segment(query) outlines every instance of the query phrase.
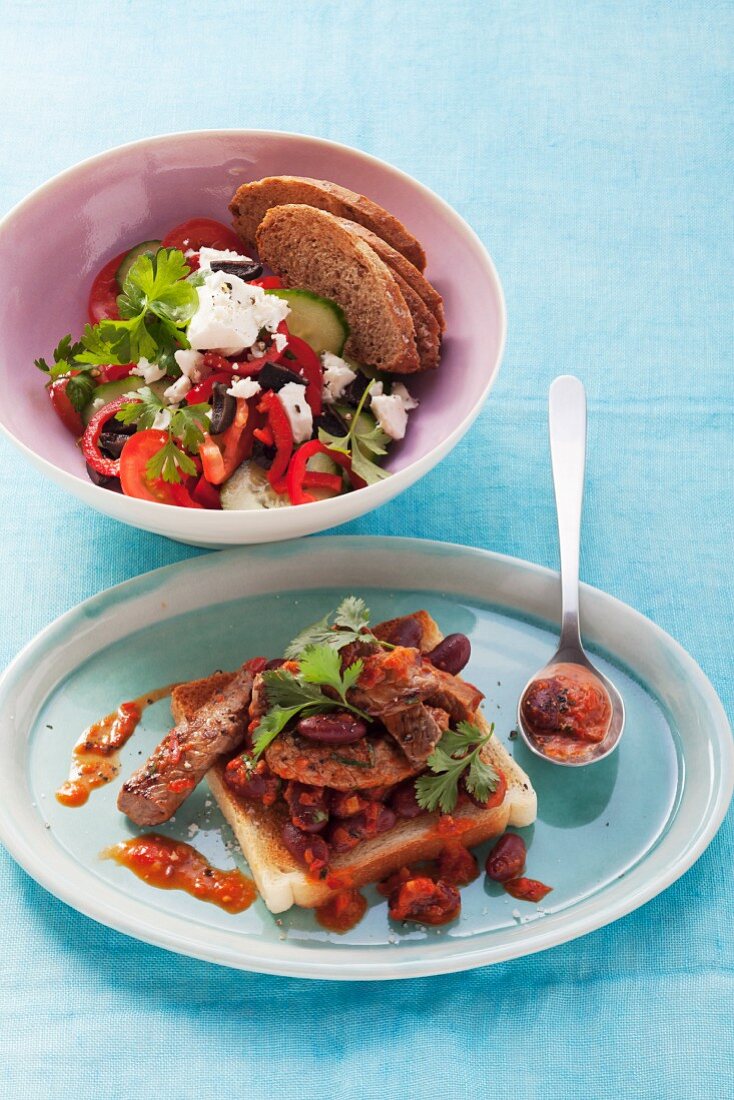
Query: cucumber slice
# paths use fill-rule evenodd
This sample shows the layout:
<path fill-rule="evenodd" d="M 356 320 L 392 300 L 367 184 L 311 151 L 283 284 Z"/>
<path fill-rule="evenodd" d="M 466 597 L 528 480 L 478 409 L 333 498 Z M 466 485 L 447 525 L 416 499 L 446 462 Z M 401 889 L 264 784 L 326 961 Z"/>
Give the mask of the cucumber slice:
<path fill-rule="evenodd" d="M 290 505 L 287 495 L 276 493 L 270 485 L 266 471 L 252 461 L 245 461 L 221 487 L 221 505 L 223 510 L 257 510 L 277 508 Z"/>
<path fill-rule="evenodd" d="M 319 296 L 305 289 L 276 289 L 265 291 L 286 300 L 291 311 L 285 321 L 290 331 L 296 336 L 306 341 L 318 356 L 327 351 L 340 356 L 349 335 L 349 327 L 343 312 L 334 301 Z"/>
<path fill-rule="evenodd" d="M 138 256 L 146 252 L 156 253 L 162 244 L 161 240 L 146 240 L 137 245 L 128 252 L 125 256 L 117 269 L 115 277 L 121 292 L 124 288 L 124 282 L 130 268 Z"/>
<path fill-rule="evenodd" d="M 138 376 L 132 375 L 123 379 L 101 384 L 95 388 L 92 399 L 83 409 L 81 415 L 85 427 L 93 415 L 106 404 L 125 394 L 135 392 L 147 384 Z M 149 388 L 161 398 L 166 387 L 171 384 L 171 380 L 166 378 L 151 384 Z"/>

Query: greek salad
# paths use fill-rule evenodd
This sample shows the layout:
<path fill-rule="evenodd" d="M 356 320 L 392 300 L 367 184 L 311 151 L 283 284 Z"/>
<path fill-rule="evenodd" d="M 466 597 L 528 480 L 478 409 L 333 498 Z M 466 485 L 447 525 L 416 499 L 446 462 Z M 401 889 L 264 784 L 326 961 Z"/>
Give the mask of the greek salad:
<path fill-rule="evenodd" d="M 54 410 L 79 443 L 90 479 L 97 485 L 138 498 L 192 508 L 221 509 L 270 508 L 308 503 L 371 484 L 389 475 L 380 465 L 391 443 L 404 437 L 409 412 L 418 405 L 404 386 L 343 354 L 350 330 L 338 304 L 300 288 L 285 289 L 279 277 L 264 274 L 262 266 L 242 253 L 242 242 L 228 227 L 206 218 L 194 218 L 174 228 L 161 239 L 143 241 L 107 263 L 93 280 L 88 305 L 89 321 L 77 342 L 69 334 L 61 339 L 50 362 L 38 358 Z"/>

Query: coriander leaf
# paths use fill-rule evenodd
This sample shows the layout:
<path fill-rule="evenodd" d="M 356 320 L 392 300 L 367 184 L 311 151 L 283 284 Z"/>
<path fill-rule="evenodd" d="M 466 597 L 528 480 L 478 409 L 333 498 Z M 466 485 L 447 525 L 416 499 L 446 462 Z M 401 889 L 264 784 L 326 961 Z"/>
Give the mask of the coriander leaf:
<path fill-rule="evenodd" d="M 257 735 L 253 744 L 253 749 L 255 760 L 259 758 L 265 750 L 285 727 L 289 721 L 304 709 L 300 706 L 285 708 L 276 706 L 269 711 L 260 721 L 257 727 Z"/>
<path fill-rule="evenodd" d="M 485 802 L 491 793 L 496 790 L 499 780 L 499 776 L 494 767 L 483 759 L 477 750 L 472 756 L 471 764 L 465 778 L 467 789 L 481 802 Z"/>
<path fill-rule="evenodd" d="M 183 405 L 173 413 L 171 423 L 171 431 L 173 436 L 181 440 L 185 449 L 194 453 L 198 451 L 199 444 L 203 442 L 205 432 L 209 430 L 209 423 L 208 414 L 211 410 L 211 406 L 205 403 L 193 405 Z"/>
<path fill-rule="evenodd" d="M 297 659 L 308 647 L 323 645 L 328 645 L 337 651 L 354 640 L 354 635 L 348 632 L 335 631 L 329 623 L 330 614 L 327 614 L 324 618 L 301 631 L 290 643 L 284 652 L 287 659 Z"/>
<path fill-rule="evenodd" d="M 80 374 L 68 378 L 66 385 L 65 392 L 75 410 L 81 412 L 92 398 L 95 388 L 95 382 L 86 374 Z"/>
<path fill-rule="evenodd" d="M 198 304 L 198 296 L 195 289 L 184 279 L 191 271 L 181 250 L 160 248 L 154 256 L 147 252 L 139 255 L 128 271 L 123 286 L 123 293 L 117 301 L 121 316 L 129 318 L 149 311 L 165 322 L 171 322 L 174 326 L 181 327 L 193 316 Z"/>
<path fill-rule="evenodd" d="M 463 776 L 468 790 L 480 801 L 486 801 L 492 791 L 496 789 L 499 778 L 493 767 L 481 758 L 481 751 L 493 735 L 494 729 L 493 724 L 486 735 L 475 725 L 465 721 L 459 723 L 456 730 L 447 730 L 427 760 L 429 771 L 418 778 L 415 783 L 416 795 L 419 804 L 428 811 L 439 809 L 444 813 L 449 813 L 455 808 L 458 798 L 460 781 Z"/>
<path fill-rule="evenodd" d="M 357 632 L 369 625 L 369 611 L 363 599 L 353 596 L 349 596 L 344 598 L 337 608 L 334 619 L 336 625 Z"/>
<path fill-rule="evenodd" d="M 347 691 L 355 685 L 364 667 L 361 660 L 355 661 L 342 675 L 340 654 L 327 644 L 306 649 L 300 659 L 299 678 L 307 683 L 328 686 L 336 691 L 345 705 L 352 709 L 347 699 Z"/>
<path fill-rule="evenodd" d="M 266 690 L 268 701 L 271 707 L 287 708 L 300 707 L 310 704 L 330 701 L 317 686 L 303 682 L 289 671 L 281 669 L 264 671 L 262 675 Z"/>
<path fill-rule="evenodd" d="M 182 450 L 176 446 L 170 437 L 163 447 L 150 458 L 146 465 L 146 476 L 152 480 L 160 478 L 167 483 L 181 482 L 181 473 L 192 477 L 196 472 L 196 466 L 191 458 Z"/>
<path fill-rule="evenodd" d="M 84 329 L 81 341 L 84 350 L 76 357 L 79 362 L 94 365 L 120 364 L 132 361 L 129 355 L 130 340 L 126 322 L 103 321 L 94 326 L 87 324 Z"/>

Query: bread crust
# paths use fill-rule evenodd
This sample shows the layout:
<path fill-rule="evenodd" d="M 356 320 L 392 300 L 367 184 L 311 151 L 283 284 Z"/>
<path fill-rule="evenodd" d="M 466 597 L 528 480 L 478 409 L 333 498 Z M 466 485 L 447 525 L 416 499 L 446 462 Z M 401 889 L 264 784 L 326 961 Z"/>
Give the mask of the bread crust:
<path fill-rule="evenodd" d="M 367 197 L 335 183 L 308 177 L 278 176 L 265 178 L 241 185 L 233 196 L 229 208 L 234 217 L 233 226 L 248 247 L 256 245 L 256 230 L 268 210 L 275 206 L 295 203 L 308 205 L 351 220 L 366 227 L 385 241 L 420 271 L 424 270 L 426 262 L 424 250 L 417 240 L 397 218 Z"/>
<path fill-rule="evenodd" d="M 363 225 L 348 219 L 341 219 L 345 227 L 365 241 L 392 270 L 397 275 L 401 277 L 422 300 L 435 318 L 440 333 L 445 332 L 445 317 L 442 297 L 420 270 L 382 238 Z"/>
<path fill-rule="evenodd" d="M 417 348 L 413 317 L 394 274 L 369 245 L 345 228 L 334 215 L 304 204 L 290 204 L 269 208 L 255 232 L 259 257 L 281 276 L 285 285 L 302 287 L 337 302 L 344 312 L 350 327 L 350 335 L 346 351 L 361 361 L 390 373 L 410 373 L 420 370 L 422 365 Z"/>
<path fill-rule="evenodd" d="M 330 873 L 326 880 L 312 879 L 295 860 L 281 842 L 281 829 L 287 818 L 285 809 L 281 806 L 265 809 L 259 804 L 238 798 L 224 782 L 225 760 L 219 760 L 207 774 L 209 787 L 243 852 L 265 903 L 273 913 L 283 912 L 295 904 L 308 909 L 320 906 L 348 886 L 356 887 L 382 880 L 403 865 L 434 858 L 453 838 L 470 848 L 491 837 L 499 835 L 509 826 L 524 827 L 536 820 L 537 800 L 529 778 L 494 736 L 483 750 L 483 758 L 503 772 L 507 782 L 507 792 L 501 805 L 486 810 L 469 803 L 461 805 L 452 815 L 455 831 L 439 828 L 439 813 L 425 813 L 411 820 L 400 820 L 389 832 L 363 842 L 351 852 L 335 856 L 330 865 Z M 190 715 L 221 687 L 228 674 L 218 673 L 212 677 L 179 686 L 172 693 L 172 709 L 175 723 Z M 426 626 L 424 647 L 431 648 L 441 640 L 441 633 Z M 490 727 L 483 714 L 478 710 L 473 721 L 486 733 Z M 430 616 L 421 612 L 428 624 L 434 624 Z"/>

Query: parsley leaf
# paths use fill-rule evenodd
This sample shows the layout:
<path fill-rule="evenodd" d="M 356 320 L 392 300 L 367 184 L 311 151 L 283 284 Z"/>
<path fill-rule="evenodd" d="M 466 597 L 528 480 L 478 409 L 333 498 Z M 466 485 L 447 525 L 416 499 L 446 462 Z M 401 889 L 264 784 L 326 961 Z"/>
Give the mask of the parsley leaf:
<path fill-rule="evenodd" d="M 370 413 L 364 412 L 364 407 L 375 380 L 373 379 L 366 388 L 355 411 L 351 417 L 351 423 L 346 436 L 336 436 L 323 429 L 319 429 L 319 440 L 327 446 L 351 456 L 353 471 L 369 485 L 390 476 L 388 471 L 383 470 L 375 460 L 375 456 L 386 455 L 389 438 L 379 426 Z"/>
<path fill-rule="evenodd" d="M 467 789 L 480 801 L 486 801 L 497 786 L 499 778 L 494 768 L 481 757 L 481 752 L 494 733 L 494 724 L 486 734 L 473 724 L 465 721 L 459 723 L 456 730 L 447 730 L 427 761 L 430 772 L 419 777 L 415 783 L 416 797 L 421 807 L 431 812 L 437 809 L 444 813 L 449 813 L 456 807 L 459 791 L 459 782 L 463 776 Z"/>
<path fill-rule="evenodd" d="M 211 405 L 204 403 L 192 405 L 183 405 L 172 413 L 171 430 L 174 437 L 180 439 L 185 449 L 193 453 L 197 453 L 199 444 L 203 442 L 204 434 L 209 428 L 208 414 L 211 410 Z"/>
<path fill-rule="evenodd" d="M 147 385 L 135 392 L 135 399 L 122 405 L 116 414 L 116 418 L 124 424 L 137 424 L 139 429 L 150 429 L 158 413 L 166 407 L 164 403 Z"/>
<path fill-rule="evenodd" d="M 82 343 L 72 343 L 72 336 L 68 334 L 62 338 L 53 353 L 53 361 L 50 366 L 44 358 L 34 359 L 34 365 L 40 370 L 49 374 L 54 380 L 70 371 L 75 364 L 76 357 L 83 351 Z"/>
<path fill-rule="evenodd" d="M 149 479 L 161 479 L 168 483 L 181 482 L 181 473 L 190 476 L 194 475 L 197 471 L 196 465 L 190 457 L 176 445 L 170 437 L 163 447 L 150 458 L 146 465 L 146 474 Z"/>
<path fill-rule="evenodd" d="M 344 599 L 333 614 L 333 625 L 330 621 L 332 617 L 330 613 L 298 634 L 290 643 L 284 652 L 287 659 L 297 659 L 309 648 L 315 646 L 327 646 L 337 651 L 353 641 L 378 642 L 377 638 L 367 630 L 369 619 L 369 611 L 362 599 L 351 596 Z"/>
<path fill-rule="evenodd" d="M 118 302 L 120 320 L 104 319 L 94 326 L 87 325 L 82 336 L 83 350 L 78 357 L 81 363 L 95 364 L 138 362 L 143 357 L 150 361 L 167 356 L 169 362 L 174 349 L 188 346 L 184 330 L 199 304 L 196 290 L 184 279 L 190 270 L 181 250 L 160 248 L 156 254 L 143 253 L 137 257 L 127 273 Z"/>
<path fill-rule="evenodd" d="M 81 373 L 69 378 L 66 384 L 65 393 L 74 408 L 77 412 L 81 412 L 91 400 L 96 387 L 94 380 L 87 374 Z"/>

